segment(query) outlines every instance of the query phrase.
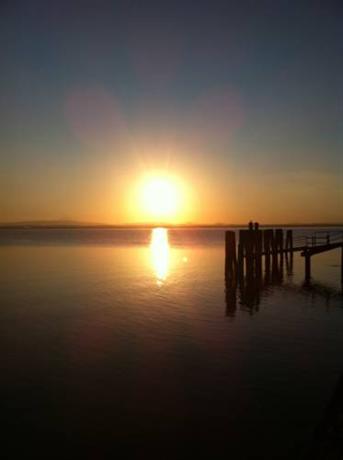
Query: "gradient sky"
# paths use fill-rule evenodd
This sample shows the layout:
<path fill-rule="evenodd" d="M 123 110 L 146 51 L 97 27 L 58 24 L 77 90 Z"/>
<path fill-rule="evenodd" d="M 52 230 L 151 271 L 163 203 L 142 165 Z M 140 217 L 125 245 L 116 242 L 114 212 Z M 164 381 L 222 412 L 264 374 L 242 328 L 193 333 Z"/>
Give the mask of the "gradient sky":
<path fill-rule="evenodd" d="M 120 224 L 146 221 L 135 209 L 135 188 L 142 175 L 156 170 L 178 177 L 186 186 L 186 210 L 178 217 L 177 222 L 212 223 L 238 223 L 254 219 L 262 223 L 343 221 L 342 160 L 343 134 L 343 2 L 323 1 L 156 1 L 12 1 L 1 1 L 0 12 L 1 67 L 0 80 L 0 221 L 67 219 L 91 222 Z"/>

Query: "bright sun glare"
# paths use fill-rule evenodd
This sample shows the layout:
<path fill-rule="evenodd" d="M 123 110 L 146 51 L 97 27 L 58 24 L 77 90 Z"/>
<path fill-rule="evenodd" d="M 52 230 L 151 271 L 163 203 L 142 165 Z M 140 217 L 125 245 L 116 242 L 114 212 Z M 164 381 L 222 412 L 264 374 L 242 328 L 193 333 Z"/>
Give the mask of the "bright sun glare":
<path fill-rule="evenodd" d="M 144 213 L 155 219 L 162 219 L 175 217 L 180 208 L 181 194 L 180 189 L 175 181 L 168 177 L 164 177 L 151 177 L 144 181 L 140 193 L 141 205 Z"/>
<path fill-rule="evenodd" d="M 157 279 L 158 286 L 161 286 L 166 279 L 168 274 L 169 264 L 169 252 L 168 231 L 164 228 L 153 228 L 152 233 L 150 247 L 152 265 Z"/>

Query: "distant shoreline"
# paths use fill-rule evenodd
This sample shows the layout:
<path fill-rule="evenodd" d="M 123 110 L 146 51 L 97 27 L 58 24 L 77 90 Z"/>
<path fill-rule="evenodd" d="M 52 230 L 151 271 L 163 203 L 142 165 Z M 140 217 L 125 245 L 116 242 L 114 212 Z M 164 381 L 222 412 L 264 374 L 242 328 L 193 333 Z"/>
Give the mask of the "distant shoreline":
<path fill-rule="evenodd" d="M 136 229 L 149 229 L 158 227 L 187 229 L 206 228 L 210 229 L 223 228 L 242 228 L 247 227 L 247 223 L 243 224 L 168 224 L 164 223 L 146 224 L 128 224 L 124 225 L 98 224 L 87 224 L 77 223 L 73 224 L 43 223 L 10 223 L 8 224 L 0 224 L 0 230 L 19 229 L 111 229 L 115 230 Z M 300 223 L 286 223 L 284 224 L 260 224 L 261 228 L 290 227 L 294 228 L 301 227 L 343 227 L 343 223 L 308 223 L 304 224 Z"/>

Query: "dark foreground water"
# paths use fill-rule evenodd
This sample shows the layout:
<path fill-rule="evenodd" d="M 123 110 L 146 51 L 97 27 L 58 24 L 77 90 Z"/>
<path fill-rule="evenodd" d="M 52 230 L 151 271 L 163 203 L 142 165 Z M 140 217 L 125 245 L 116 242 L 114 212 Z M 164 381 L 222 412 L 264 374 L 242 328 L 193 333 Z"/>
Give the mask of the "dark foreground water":
<path fill-rule="evenodd" d="M 27 454 L 20 458 L 39 457 L 50 458 L 58 452 L 59 458 L 155 458 L 226 458 L 239 459 L 262 458 L 302 458 L 314 449 L 316 428 L 322 423 L 336 385 L 343 370 L 343 314 L 340 278 L 340 250 L 314 256 L 312 269 L 313 277 L 311 286 L 303 287 L 304 260 L 295 254 L 293 267 L 284 261 L 283 271 L 257 285 L 234 292 L 224 285 L 224 230 L 107 230 L 0 230 L 0 258 L 1 390 L 3 430 L 2 457 L 16 458 L 23 448 Z M 311 233 L 313 229 L 298 229 L 297 233 Z"/>

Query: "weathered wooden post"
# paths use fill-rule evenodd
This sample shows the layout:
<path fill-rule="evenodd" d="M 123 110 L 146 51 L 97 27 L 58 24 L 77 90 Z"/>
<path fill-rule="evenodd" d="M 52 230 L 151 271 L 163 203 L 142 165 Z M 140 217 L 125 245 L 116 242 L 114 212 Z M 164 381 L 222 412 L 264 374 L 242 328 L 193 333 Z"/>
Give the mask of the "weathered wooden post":
<path fill-rule="evenodd" d="M 278 250 L 276 235 L 276 231 L 273 231 L 271 242 L 272 252 L 272 271 L 273 271 L 277 270 L 278 258 L 278 253 L 277 248 Z"/>
<path fill-rule="evenodd" d="M 267 229 L 263 231 L 263 248 L 265 256 L 265 272 L 269 274 L 270 268 L 270 257 L 272 248 L 273 230 L 271 229 Z"/>
<path fill-rule="evenodd" d="M 274 243 L 273 262 L 272 271 L 275 272 L 275 276 L 279 272 L 279 268 L 278 263 L 279 263 L 279 259 L 278 255 L 280 254 L 280 264 L 281 264 L 283 257 L 283 230 L 281 229 L 276 229 L 274 233 Z"/>
<path fill-rule="evenodd" d="M 285 246 L 286 252 L 293 252 L 293 231 L 289 229 L 289 230 L 286 231 L 286 242 Z"/>
<path fill-rule="evenodd" d="M 263 235 L 261 230 L 255 230 L 255 262 L 256 276 L 260 277 L 262 272 L 262 255 L 263 239 Z"/>
<path fill-rule="evenodd" d="M 237 267 L 236 248 L 235 231 L 226 231 L 225 234 L 225 277 L 231 279 L 236 278 L 237 274 Z"/>
<path fill-rule="evenodd" d="M 286 241 L 285 246 L 286 254 L 285 252 L 286 258 L 286 263 L 287 275 L 291 275 L 293 272 L 293 231 L 289 228 L 286 232 Z"/>
<path fill-rule="evenodd" d="M 280 256 L 279 261 L 278 272 L 279 282 L 282 282 L 283 275 L 284 255 L 284 238 L 283 229 L 277 229 L 276 231 L 277 235 L 278 245 L 278 249 Z"/>
<path fill-rule="evenodd" d="M 240 230 L 239 233 L 238 252 L 238 276 L 241 280 L 244 276 L 244 255 L 245 247 L 244 234 L 244 230 Z"/>
<path fill-rule="evenodd" d="M 255 232 L 253 229 L 249 229 L 244 232 L 245 234 L 245 238 L 246 258 L 245 256 L 246 262 L 246 273 L 247 277 L 253 277 L 254 273 L 254 244 Z"/>
<path fill-rule="evenodd" d="M 280 252 L 282 255 L 283 249 L 283 230 L 281 229 L 276 229 L 275 232 L 275 236 L 277 252 Z"/>

